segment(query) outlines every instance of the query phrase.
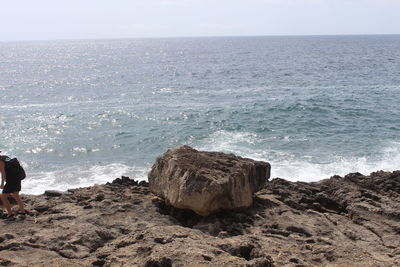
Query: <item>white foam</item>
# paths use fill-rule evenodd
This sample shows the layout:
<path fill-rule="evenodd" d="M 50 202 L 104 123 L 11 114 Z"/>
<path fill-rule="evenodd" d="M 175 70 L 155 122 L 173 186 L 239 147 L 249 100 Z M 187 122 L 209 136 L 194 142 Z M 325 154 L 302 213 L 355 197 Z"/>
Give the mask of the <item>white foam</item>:
<path fill-rule="evenodd" d="M 249 132 L 232 132 L 221 130 L 215 132 L 203 141 L 201 145 L 196 148 L 201 150 L 212 151 L 223 151 L 229 153 L 236 153 L 239 151 L 246 154 L 251 153 L 251 149 L 246 149 L 246 144 L 254 144 L 258 139 L 257 134 Z"/>
<path fill-rule="evenodd" d="M 60 107 L 63 106 L 70 106 L 71 104 L 80 105 L 92 103 L 97 103 L 102 102 L 104 101 L 98 101 L 89 100 L 85 101 L 70 101 L 62 102 L 42 103 L 38 103 L 22 104 L 6 105 L 2 105 L 2 108 L 7 109 L 20 109 L 39 108 Z"/>
<path fill-rule="evenodd" d="M 333 175 L 345 175 L 352 172 L 359 172 L 366 175 L 377 170 L 391 171 L 400 169 L 400 142 L 393 142 L 385 144 L 380 152 L 373 156 L 369 157 L 357 157 L 335 156 L 331 162 L 321 163 L 312 163 L 313 157 L 308 155 L 304 155 L 300 158 L 293 155 L 285 151 L 273 151 L 265 147 L 266 140 L 254 133 L 248 132 L 240 132 L 216 131 L 200 143 L 193 146 L 199 150 L 214 151 L 221 151 L 227 153 L 233 153 L 240 156 L 269 162 L 272 166 L 271 173 L 272 178 L 278 177 L 293 181 L 316 181 L 327 178 Z M 103 184 L 123 175 L 128 176 L 137 180 L 147 180 L 147 176 L 150 166 L 129 166 L 118 163 L 114 163 L 106 165 L 95 165 L 88 168 L 81 166 L 77 166 L 46 172 L 30 172 L 29 166 L 24 165 L 28 171 L 28 176 L 23 182 L 23 193 L 36 194 L 40 194 L 49 189 L 64 191 L 71 188 L 76 188 L 90 186 L 97 184 Z"/>
<path fill-rule="evenodd" d="M 300 158 L 293 155 L 285 151 L 274 151 L 265 147 L 265 139 L 261 140 L 255 133 L 245 132 L 239 132 L 217 131 L 204 140 L 196 148 L 200 150 L 215 151 L 220 151 L 228 153 L 233 153 L 240 156 L 269 162 L 271 165 L 271 177 L 278 177 L 293 181 L 304 181 L 311 182 L 331 177 L 333 175 L 338 175 L 342 176 L 354 172 L 359 172 L 366 175 L 377 170 L 391 171 L 400 169 L 400 142 L 392 142 L 382 145 L 383 149 L 371 157 L 355 157 L 339 156 L 333 157 L 332 162 L 320 163 L 316 163 L 312 162 L 313 157 L 308 155 L 304 155 Z"/>
<path fill-rule="evenodd" d="M 22 193 L 31 194 L 40 194 L 47 190 L 57 190 L 64 191 L 68 189 L 91 186 L 95 184 L 105 184 L 106 182 L 110 182 L 114 179 L 123 176 L 127 176 L 136 180 L 147 180 L 148 167 L 132 167 L 118 163 L 114 163 L 106 165 L 95 165 L 88 168 L 75 166 L 48 172 L 28 172 L 27 177 L 23 182 Z"/>
<path fill-rule="evenodd" d="M 334 175 L 338 175 L 343 176 L 349 173 L 358 172 L 367 175 L 377 170 L 390 171 L 399 170 L 400 168 L 399 164 L 400 160 L 400 146 L 398 143 L 396 148 L 392 147 L 387 147 L 379 154 L 378 158 L 359 157 L 335 157 L 333 161 L 325 164 L 319 164 L 311 163 L 306 160 L 285 161 L 277 162 L 271 161 L 273 177 L 279 177 L 294 181 L 316 181 L 330 177 Z"/>

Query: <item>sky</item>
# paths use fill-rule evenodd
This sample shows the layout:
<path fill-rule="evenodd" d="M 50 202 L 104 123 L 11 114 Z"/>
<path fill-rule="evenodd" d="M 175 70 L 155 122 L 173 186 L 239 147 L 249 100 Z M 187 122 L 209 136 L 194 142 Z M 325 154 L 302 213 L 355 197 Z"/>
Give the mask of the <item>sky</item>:
<path fill-rule="evenodd" d="M 56 40 L 63 39 L 97 39 L 159 37 L 235 36 L 286 35 L 325 35 L 358 34 L 400 34 L 400 0 L 106 0 L 0 0 L 0 41 Z"/>

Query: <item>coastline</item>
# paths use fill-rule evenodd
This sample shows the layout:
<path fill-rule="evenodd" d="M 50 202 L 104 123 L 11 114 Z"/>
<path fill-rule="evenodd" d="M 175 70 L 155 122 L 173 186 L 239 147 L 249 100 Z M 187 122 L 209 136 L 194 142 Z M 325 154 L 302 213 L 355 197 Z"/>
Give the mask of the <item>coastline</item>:
<path fill-rule="evenodd" d="M 38 215 L 18 216 L 13 220 L 0 219 L 0 265 L 11 266 L 65 266 L 190 266 L 197 265 L 223 266 L 395 266 L 400 264 L 399 221 L 400 171 L 388 172 L 379 171 L 367 176 L 356 173 L 349 174 L 344 177 L 335 176 L 318 182 L 290 182 L 279 178 L 269 181 L 265 187 L 256 194 L 253 206 L 245 210 L 225 212 L 206 217 L 198 216 L 189 211 L 178 210 L 168 206 L 160 199 L 152 194 L 144 181 L 140 184 L 126 177 L 106 184 L 70 190 L 65 192 L 49 191 L 41 195 L 23 195 L 28 208 L 37 210 Z"/>

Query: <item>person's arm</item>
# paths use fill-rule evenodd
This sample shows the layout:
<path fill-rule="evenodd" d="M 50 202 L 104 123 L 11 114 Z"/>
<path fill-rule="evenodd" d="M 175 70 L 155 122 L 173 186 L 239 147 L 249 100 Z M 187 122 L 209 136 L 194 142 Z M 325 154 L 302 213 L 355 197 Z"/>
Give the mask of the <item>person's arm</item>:
<path fill-rule="evenodd" d="M 2 161 L 0 161 L 0 172 L 2 177 L 1 181 L 1 185 L 0 188 L 3 189 L 5 182 L 6 176 L 5 167 L 5 163 Z"/>

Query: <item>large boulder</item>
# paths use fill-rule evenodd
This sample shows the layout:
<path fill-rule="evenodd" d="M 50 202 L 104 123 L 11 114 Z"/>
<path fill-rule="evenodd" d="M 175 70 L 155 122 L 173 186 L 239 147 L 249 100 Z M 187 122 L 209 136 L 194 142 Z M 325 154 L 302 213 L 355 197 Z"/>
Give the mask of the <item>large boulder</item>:
<path fill-rule="evenodd" d="M 258 191 L 263 187 L 270 176 L 270 163 L 259 161 L 219 152 L 206 152 L 198 151 L 188 146 L 181 146 L 169 150 L 156 160 L 149 175 L 149 182 L 150 190 L 156 195 L 162 198 L 169 204 L 177 208 L 192 210 L 203 217 L 222 210 L 230 210 L 252 206 L 253 200 L 253 194 Z"/>

